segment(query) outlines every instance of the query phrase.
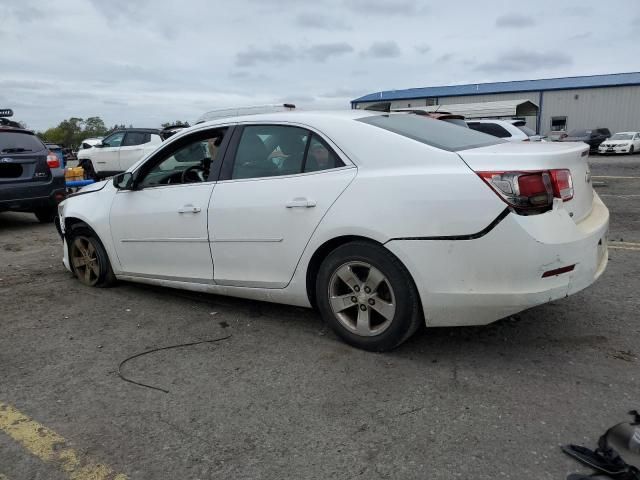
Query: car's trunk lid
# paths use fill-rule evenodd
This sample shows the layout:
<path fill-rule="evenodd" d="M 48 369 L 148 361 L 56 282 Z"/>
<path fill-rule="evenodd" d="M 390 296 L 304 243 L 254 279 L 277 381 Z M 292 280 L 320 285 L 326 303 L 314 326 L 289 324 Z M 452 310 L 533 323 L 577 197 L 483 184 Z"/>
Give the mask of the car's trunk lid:
<path fill-rule="evenodd" d="M 572 143 L 542 142 L 540 143 L 502 143 L 490 146 L 461 151 L 457 152 L 470 168 L 476 172 L 487 171 L 501 171 L 505 172 L 524 171 L 534 171 L 558 169 L 570 169 L 574 192 L 572 199 L 564 202 L 564 206 L 569 212 L 574 221 L 578 222 L 591 213 L 594 192 L 592 187 L 590 170 L 587 162 L 588 158 L 588 146 L 584 144 Z"/>

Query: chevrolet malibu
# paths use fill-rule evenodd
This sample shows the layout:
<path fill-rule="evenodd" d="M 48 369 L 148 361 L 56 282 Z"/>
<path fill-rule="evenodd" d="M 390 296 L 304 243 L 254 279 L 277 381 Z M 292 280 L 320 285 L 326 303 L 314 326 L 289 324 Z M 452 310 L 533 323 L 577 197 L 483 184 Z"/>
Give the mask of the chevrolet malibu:
<path fill-rule="evenodd" d="M 607 266 L 608 210 L 593 190 L 587 161 L 588 147 L 585 143 L 508 143 L 493 136 L 410 113 L 349 112 L 286 112 L 218 119 L 180 131 L 123 174 L 85 188 L 60 204 L 57 226 L 64 240 L 63 263 L 84 285 L 102 287 L 123 280 L 314 308 L 345 342 L 367 350 L 384 351 L 398 346 L 424 324 L 429 327 L 487 324 L 520 311 L 573 294 L 592 284 Z"/>

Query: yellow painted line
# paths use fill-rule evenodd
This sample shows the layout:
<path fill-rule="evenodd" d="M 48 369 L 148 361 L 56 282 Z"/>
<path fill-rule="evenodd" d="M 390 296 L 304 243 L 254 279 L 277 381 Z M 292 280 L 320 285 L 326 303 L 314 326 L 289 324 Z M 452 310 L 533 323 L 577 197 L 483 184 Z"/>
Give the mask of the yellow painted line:
<path fill-rule="evenodd" d="M 608 248 L 611 249 L 632 250 L 635 251 L 640 251 L 640 247 L 633 247 L 617 246 L 609 245 Z"/>
<path fill-rule="evenodd" d="M 0 402 L 0 430 L 17 442 L 24 448 L 44 462 L 55 464 L 65 472 L 70 480 L 128 480 L 124 474 L 116 474 L 105 465 L 86 461 L 74 450 L 68 447 L 64 438 L 23 414 L 12 406 Z"/>
<path fill-rule="evenodd" d="M 590 178 L 595 179 L 640 179 L 640 177 L 636 176 L 593 176 Z"/>
<path fill-rule="evenodd" d="M 640 243 L 633 242 L 613 241 L 609 241 L 609 244 L 615 246 L 636 246 L 640 247 Z"/>

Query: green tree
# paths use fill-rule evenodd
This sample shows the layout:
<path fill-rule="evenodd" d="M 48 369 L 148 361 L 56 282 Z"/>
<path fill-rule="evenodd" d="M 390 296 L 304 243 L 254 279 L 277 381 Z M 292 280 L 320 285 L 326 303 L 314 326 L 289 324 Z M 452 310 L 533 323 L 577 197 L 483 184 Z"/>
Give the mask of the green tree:
<path fill-rule="evenodd" d="M 90 117 L 85 120 L 78 117 L 72 117 L 61 122 L 58 126 L 50 128 L 45 131 L 37 135 L 45 141 L 60 144 L 69 147 L 75 147 L 79 145 L 83 139 L 90 137 L 100 137 L 106 135 L 109 131 L 104 122 L 99 116 Z"/>
<path fill-rule="evenodd" d="M 85 120 L 84 123 L 83 133 L 85 137 L 99 137 L 103 136 L 107 134 L 108 130 L 103 120 L 100 117 L 96 116 L 94 117 L 90 117 Z"/>
<path fill-rule="evenodd" d="M 188 127 L 190 126 L 188 122 L 186 121 L 176 120 L 178 121 L 172 122 L 166 122 L 161 124 L 162 128 L 164 128 L 172 126 L 183 126 Z"/>

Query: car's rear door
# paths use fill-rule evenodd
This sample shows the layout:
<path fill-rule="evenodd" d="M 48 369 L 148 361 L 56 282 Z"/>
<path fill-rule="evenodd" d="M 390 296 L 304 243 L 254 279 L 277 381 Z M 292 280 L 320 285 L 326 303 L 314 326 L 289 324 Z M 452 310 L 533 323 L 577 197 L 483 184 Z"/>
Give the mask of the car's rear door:
<path fill-rule="evenodd" d="M 223 285 L 274 288 L 283 288 L 290 282 L 298 262 L 312 234 L 327 211 L 356 175 L 356 168 L 346 159 L 341 159 L 322 136 L 300 127 L 279 125 L 254 125 L 238 127 L 224 161 L 222 176 L 213 193 L 209 211 L 209 236 L 212 242 L 215 283 Z"/>

